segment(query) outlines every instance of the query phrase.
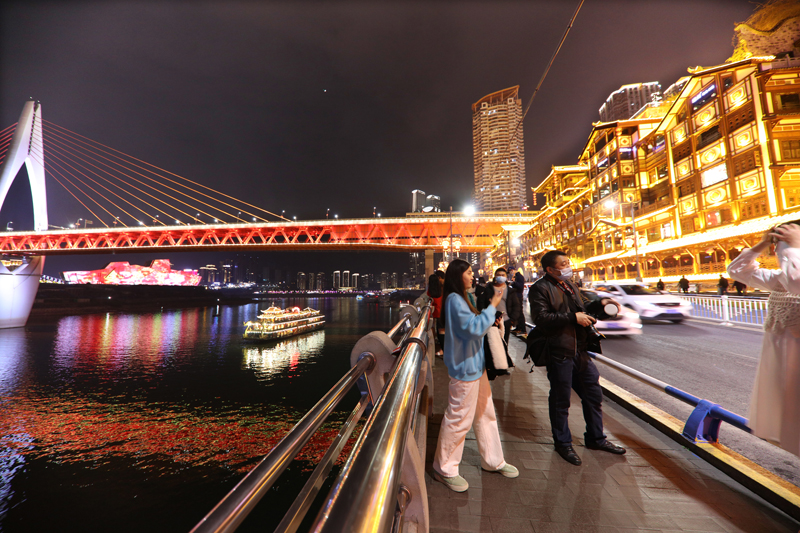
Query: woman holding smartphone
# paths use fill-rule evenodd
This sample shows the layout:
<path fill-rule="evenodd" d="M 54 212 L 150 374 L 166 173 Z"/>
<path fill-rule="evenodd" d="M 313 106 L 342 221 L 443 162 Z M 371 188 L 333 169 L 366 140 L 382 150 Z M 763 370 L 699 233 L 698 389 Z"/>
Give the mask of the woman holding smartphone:
<path fill-rule="evenodd" d="M 750 249 L 746 249 L 728 266 L 728 273 L 735 281 L 770 292 L 761 353 L 751 400 L 749 424 L 754 434 L 800 457 L 800 225 L 800 221 L 781 225 L 765 233 L 761 241 Z M 773 243 L 776 247 L 776 254 L 780 268 L 776 270 L 759 268 L 757 258 L 764 251 L 768 250 Z"/>
<path fill-rule="evenodd" d="M 443 297 L 443 312 L 445 324 L 445 334 L 444 361 L 450 377 L 448 405 L 443 418 L 433 463 L 434 477 L 455 492 L 465 492 L 469 487 L 467 481 L 459 475 L 458 468 L 462 457 L 466 434 L 473 426 L 481 458 L 481 465 L 484 470 L 497 472 L 508 478 L 516 478 L 520 472 L 504 460 L 490 386 L 485 370 L 485 360 L 483 346 L 483 337 L 495 321 L 496 307 L 500 302 L 503 293 L 495 292 L 488 307 L 479 313 L 467 289 L 472 286 L 473 275 L 471 267 L 466 261 L 456 259 L 450 263 L 445 274 Z"/>

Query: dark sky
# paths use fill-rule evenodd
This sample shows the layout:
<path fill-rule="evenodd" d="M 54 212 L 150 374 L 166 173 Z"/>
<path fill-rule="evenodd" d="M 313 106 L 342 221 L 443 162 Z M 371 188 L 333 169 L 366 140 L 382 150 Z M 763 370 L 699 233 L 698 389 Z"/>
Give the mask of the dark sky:
<path fill-rule="evenodd" d="M 85 2 L 0 2 L 0 129 L 15 122 L 28 97 L 41 100 L 45 119 L 178 174 L 272 210 L 303 218 L 323 218 L 327 208 L 343 217 L 371 217 L 373 205 L 387 217 L 409 211 L 412 188 L 442 196 L 443 206 L 459 210 L 470 201 L 472 190 L 471 104 L 490 92 L 518 84 L 526 105 L 578 1 L 526 1 L 512 2 Z M 528 186 L 537 185 L 555 164 L 574 164 L 607 95 L 624 83 L 659 81 L 665 89 L 691 66 L 720 64 L 732 54 L 733 24 L 747 18 L 755 5 L 747 0 L 631 1 L 587 0 L 524 124 Z M 15 228 L 32 227 L 29 194 L 19 179 L 0 213 L 0 225 L 15 219 Z M 48 182 L 50 223 L 61 225 L 84 215 L 53 182 Z M 312 261 L 326 267 L 367 271 L 367 266 L 341 264 L 348 256 L 271 254 L 270 258 L 293 267 Z M 67 268 L 103 266 L 108 256 L 48 260 L 48 274 Z M 405 259 L 395 254 L 359 254 L 352 262 L 374 264 L 376 270 Z M 171 258 L 181 268 L 204 258 L 178 254 Z"/>

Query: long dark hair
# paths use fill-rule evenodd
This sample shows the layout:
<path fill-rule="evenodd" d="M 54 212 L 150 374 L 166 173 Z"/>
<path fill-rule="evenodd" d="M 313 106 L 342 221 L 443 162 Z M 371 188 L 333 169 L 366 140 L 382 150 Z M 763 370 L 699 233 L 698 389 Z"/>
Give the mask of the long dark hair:
<path fill-rule="evenodd" d="M 438 298 L 442 296 L 442 283 L 439 277 L 434 273 L 429 276 L 428 285 L 428 294 L 433 298 Z"/>
<path fill-rule="evenodd" d="M 467 295 L 467 288 L 464 283 L 463 278 L 463 274 L 472 266 L 467 262 L 460 259 L 454 259 L 449 265 L 446 271 L 445 276 L 443 296 L 443 302 L 445 302 L 450 293 L 455 293 L 459 295 L 465 300 L 471 311 L 477 315 L 479 313 L 472 303 Z"/>

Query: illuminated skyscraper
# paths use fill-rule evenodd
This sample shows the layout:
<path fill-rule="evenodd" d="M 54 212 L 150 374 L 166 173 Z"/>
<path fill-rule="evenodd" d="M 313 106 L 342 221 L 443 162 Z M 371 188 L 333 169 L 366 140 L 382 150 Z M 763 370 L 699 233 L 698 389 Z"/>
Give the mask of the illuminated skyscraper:
<path fill-rule="evenodd" d="M 480 211 L 503 210 L 521 210 L 526 203 L 526 185 L 524 155 L 523 130 L 520 122 L 522 118 L 522 108 L 521 101 L 518 97 L 519 85 L 485 96 L 472 106 L 473 116 L 474 192 L 475 208 Z"/>
<path fill-rule="evenodd" d="M 306 274 L 303 272 L 298 272 L 297 275 L 297 283 L 296 281 L 297 290 L 306 290 Z"/>
<path fill-rule="evenodd" d="M 655 94 L 660 94 L 661 88 L 659 82 L 648 82 L 625 85 L 610 94 L 606 101 L 599 110 L 601 121 L 605 122 L 609 122 L 629 119 L 651 100 L 651 96 Z"/>
<path fill-rule="evenodd" d="M 426 197 L 426 193 L 418 189 L 412 190 L 412 212 L 421 212 L 425 205 Z"/>
<path fill-rule="evenodd" d="M 342 272 L 341 285 L 343 287 L 349 287 L 351 286 L 350 279 L 350 270 L 346 270 Z"/>
<path fill-rule="evenodd" d="M 334 290 L 338 290 L 341 285 L 341 272 L 338 270 L 333 272 L 332 282 L 332 286 Z"/>

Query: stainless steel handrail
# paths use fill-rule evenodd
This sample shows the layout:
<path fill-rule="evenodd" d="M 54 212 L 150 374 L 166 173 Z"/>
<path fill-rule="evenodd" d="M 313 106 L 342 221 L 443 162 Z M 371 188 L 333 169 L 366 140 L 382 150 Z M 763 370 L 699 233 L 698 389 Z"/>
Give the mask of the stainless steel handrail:
<path fill-rule="evenodd" d="M 394 338 L 405 324 L 408 322 L 408 315 L 404 315 L 387 333 L 390 338 Z"/>
<path fill-rule="evenodd" d="M 310 410 L 257 466 L 252 470 L 192 529 L 192 533 L 215 533 L 232 532 L 237 528 L 290 463 L 301 449 L 324 422 L 339 402 L 363 374 L 370 371 L 375 366 L 375 357 L 369 354 L 358 361 L 316 405 Z"/>
<path fill-rule="evenodd" d="M 425 355 L 424 345 L 416 341 L 407 343 L 399 356 L 395 369 L 354 447 L 354 451 L 346 463 L 312 529 L 314 533 L 337 532 L 366 533 L 389 531 L 394 520 L 398 494 L 400 474 L 405 447 L 413 415 L 414 398 L 421 365 Z M 427 333 L 431 307 L 425 307 L 417 324 L 409 338 L 427 342 Z"/>

